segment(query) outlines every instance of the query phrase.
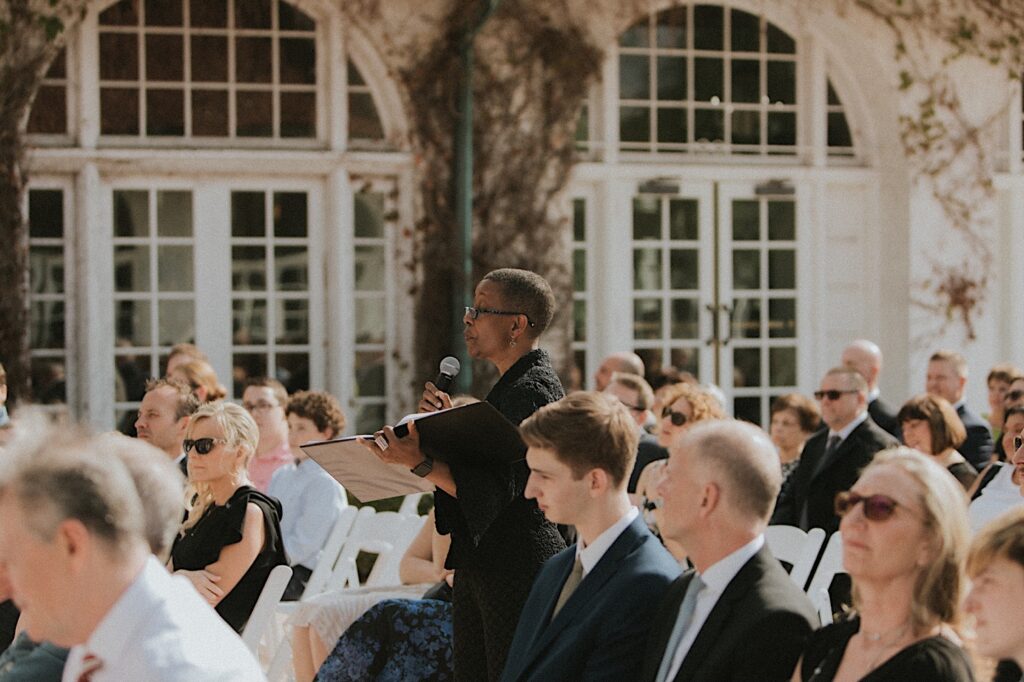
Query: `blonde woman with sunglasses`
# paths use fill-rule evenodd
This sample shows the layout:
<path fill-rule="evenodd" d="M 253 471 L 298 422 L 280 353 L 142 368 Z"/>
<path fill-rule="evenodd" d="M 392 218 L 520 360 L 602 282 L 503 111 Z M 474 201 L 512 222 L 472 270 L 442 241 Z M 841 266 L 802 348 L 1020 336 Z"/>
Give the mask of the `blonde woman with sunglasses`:
<path fill-rule="evenodd" d="M 232 403 L 216 402 L 201 406 L 190 420 L 184 443 L 189 475 L 186 497 L 188 514 L 172 547 L 170 566 L 173 571 L 189 579 L 200 595 L 213 606 L 225 621 L 238 632 L 242 631 L 271 570 L 278 565 L 287 563 L 280 528 L 281 507 L 279 502 L 251 487 L 246 471 L 259 437 L 257 424 L 243 408 Z"/>
<path fill-rule="evenodd" d="M 909 448 L 900 447 L 878 453 L 850 490 L 836 495 L 836 512 L 841 518 L 843 564 L 853 583 L 853 609 L 851 616 L 812 634 L 793 680 L 823 682 L 842 680 L 960 682 L 974 679 L 972 666 L 956 634 L 964 585 L 963 567 L 968 541 L 965 495 L 957 482 L 939 463 Z"/>

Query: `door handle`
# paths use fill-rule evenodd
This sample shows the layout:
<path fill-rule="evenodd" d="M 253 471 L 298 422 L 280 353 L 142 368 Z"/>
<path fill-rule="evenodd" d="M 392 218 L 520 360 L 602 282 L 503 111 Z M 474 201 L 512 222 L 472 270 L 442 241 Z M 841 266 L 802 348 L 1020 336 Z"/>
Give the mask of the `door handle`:
<path fill-rule="evenodd" d="M 732 334 L 733 327 L 732 320 L 733 308 L 727 304 L 722 303 L 719 307 L 720 311 L 725 314 L 726 324 L 726 335 L 722 342 L 722 346 L 727 346 L 731 341 L 733 337 Z"/>
<path fill-rule="evenodd" d="M 710 303 L 705 305 L 705 309 L 711 315 L 711 323 L 712 335 L 707 339 L 705 341 L 706 346 L 718 345 L 721 341 L 719 334 L 719 324 L 718 315 L 720 307 Z"/>

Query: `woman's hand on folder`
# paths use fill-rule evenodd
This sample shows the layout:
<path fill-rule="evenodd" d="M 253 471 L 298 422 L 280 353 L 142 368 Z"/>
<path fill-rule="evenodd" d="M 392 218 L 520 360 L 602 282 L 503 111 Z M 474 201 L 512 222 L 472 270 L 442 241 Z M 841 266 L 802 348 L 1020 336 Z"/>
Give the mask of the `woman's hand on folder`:
<path fill-rule="evenodd" d="M 419 404 L 418 412 L 433 412 L 452 407 L 451 397 L 448 394 L 438 389 L 433 382 L 427 382 Z"/>
<path fill-rule="evenodd" d="M 407 436 L 403 438 L 397 437 L 392 426 L 385 426 L 374 434 L 374 440 L 359 439 L 359 441 L 384 462 L 402 465 L 410 469 L 414 468 L 426 458 L 420 449 L 419 435 L 414 421 L 408 421 L 408 427 L 409 431 Z M 382 449 L 378 444 L 382 440 L 388 445 Z"/>

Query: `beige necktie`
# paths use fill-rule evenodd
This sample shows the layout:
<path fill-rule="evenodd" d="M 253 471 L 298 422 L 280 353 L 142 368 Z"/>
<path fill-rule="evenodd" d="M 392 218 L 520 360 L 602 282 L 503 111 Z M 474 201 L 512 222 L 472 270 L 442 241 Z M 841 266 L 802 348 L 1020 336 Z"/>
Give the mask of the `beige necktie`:
<path fill-rule="evenodd" d="M 552 614 L 552 620 L 554 619 L 572 594 L 576 589 L 581 581 L 583 576 L 583 567 L 578 555 L 577 555 L 573 568 L 564 584 Z"/>

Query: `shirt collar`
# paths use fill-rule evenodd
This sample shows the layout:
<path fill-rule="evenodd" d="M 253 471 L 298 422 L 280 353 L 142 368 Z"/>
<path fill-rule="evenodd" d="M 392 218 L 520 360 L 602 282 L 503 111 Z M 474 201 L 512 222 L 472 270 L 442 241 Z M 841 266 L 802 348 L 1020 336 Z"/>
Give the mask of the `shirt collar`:
<path fill-rule="evenodd" d="M 146 616 L 145 595 L 155 589 L 155 583 L 162 575 L 169 577 L 167 570 L 150 554 L 134 581 L 122 594 L 103 618 L 88 639 L 83 649 L 106 662 L 113 662 L 122 657 L 122 652 L 129 639 L 133 637 L 138 625 Z"/>
<path fill-rule="evenodd" d="M 867 403 L 869 404 L 873 402 L 879 398 L 880 394 L 880 390 L 877 386 L 874 388 L 869 390 L 867 397 Z"/>
<path fill-rule="evenodd" d="M 868 417 L 868 413 L 863 411 L 847 425 L 844 428 L 837 432 L 829 430 L 829 437 L 837 435 L 840 437 L 840 442 L 844 441 L 849 437 L 850 433 L 865 421 Z"/>
<path fill-rule="evenodd" d="M 591 544 L 585 547 L 581 537 L 577 543 L 576 548 L 576 555 L 583 567 L 584 576 L 592 570 L 615 541 L 638 515 L 638 508 L 631 505 L 628 511 L 617 521 L 600 534 Z"/>
<path fill-rule="evenodd" d="M 719 594 L 723 592 L 728 585 L 745 564 L 764 546 L 764 534 L 758 534 L 755 538 L 711 566 L 700 575 L 706 589 Z"/>

